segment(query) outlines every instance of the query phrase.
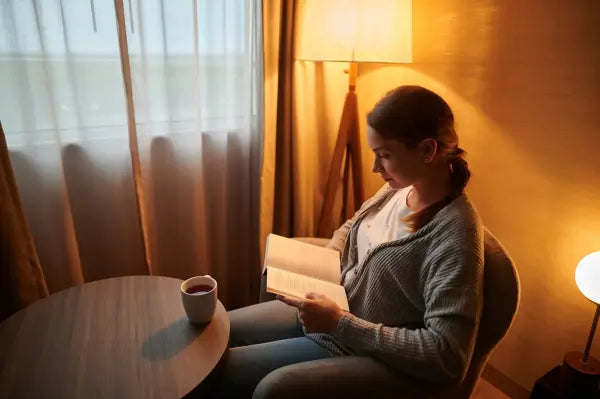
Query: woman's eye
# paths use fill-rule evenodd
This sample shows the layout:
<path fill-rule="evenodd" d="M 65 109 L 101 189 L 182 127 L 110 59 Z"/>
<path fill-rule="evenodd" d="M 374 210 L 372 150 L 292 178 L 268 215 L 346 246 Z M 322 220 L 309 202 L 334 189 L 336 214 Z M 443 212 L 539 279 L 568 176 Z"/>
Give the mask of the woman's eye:
<path fill-rule="evenodd" d="M 379 158 L 384 158 L 384 159 L 389 157 L 389 154 L 385 153 L 380 153 L 375 155 Z"/>

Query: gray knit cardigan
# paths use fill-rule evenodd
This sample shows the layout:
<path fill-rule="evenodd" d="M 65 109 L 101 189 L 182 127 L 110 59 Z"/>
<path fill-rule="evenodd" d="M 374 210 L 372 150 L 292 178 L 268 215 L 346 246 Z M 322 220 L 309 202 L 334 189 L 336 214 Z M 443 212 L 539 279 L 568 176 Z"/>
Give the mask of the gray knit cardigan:
<path fill-rule="evenodd" d="M 367 254 L 357 270 L 357 276 L 345 287 L 351 311 L 343 316 L 336 329 L 330 334 L 307 334 L 307 336 L 325 348 L 333 355 L 368 355 L 403 373 L 438 383 L 455 383 L 460 381 L 466 373 L 473 351 L 483 303 L 483 226 L 475 209 L 464 193 L 439 211 L 429 223 L 417 231 L 398 240 L 380 244 Z M 341 252 L 342 282 L 345 275 L 357 262 L 357 231 L 362 220 L 370 211 L 384 203 L 395 191 L 386 184 L 375 196 L 365 202 L 356 214 L 335 232 L 327 246 Z"/>

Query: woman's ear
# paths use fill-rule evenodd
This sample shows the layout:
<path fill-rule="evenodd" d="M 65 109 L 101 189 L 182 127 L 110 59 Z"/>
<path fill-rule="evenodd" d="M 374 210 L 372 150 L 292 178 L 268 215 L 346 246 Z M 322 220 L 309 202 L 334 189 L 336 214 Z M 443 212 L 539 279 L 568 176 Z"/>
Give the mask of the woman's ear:
<path fill-rule="evenodd" d="M 421 153 L 423 157 L 424 163 L 431 163 L 435 157 L 437 153 L 437 140 L 430 138 L 428 138 L 421 141 L 418 146 Z"/>

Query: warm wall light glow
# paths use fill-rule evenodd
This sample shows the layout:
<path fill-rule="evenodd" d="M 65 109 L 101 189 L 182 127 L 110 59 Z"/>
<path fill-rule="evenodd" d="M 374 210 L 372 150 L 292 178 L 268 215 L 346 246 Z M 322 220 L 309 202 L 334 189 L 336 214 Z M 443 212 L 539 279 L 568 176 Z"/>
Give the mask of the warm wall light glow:
<path fill-rule="evenodd" d="M 595 303 L 600 305 L 600 251 L 589 254 L 584 257 L 579 263 L 576 269 L 575 275 L 576 283 L 579 289 L 583 294 L 586 297 Z"/>
<path fill-rule="evenodd" d="M 300 0 L 298 7 L 296 54 L 296 58 L 301 60 L 324 61 L 412 63 L 412 0 Z"/>

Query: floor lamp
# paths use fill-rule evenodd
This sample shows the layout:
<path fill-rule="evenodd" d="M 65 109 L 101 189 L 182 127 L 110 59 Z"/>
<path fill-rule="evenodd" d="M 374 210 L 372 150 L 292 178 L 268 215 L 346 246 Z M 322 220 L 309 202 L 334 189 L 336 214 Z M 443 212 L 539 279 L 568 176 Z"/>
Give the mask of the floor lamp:
<path fill-rule="evenodd" d="M 356 91 L 356 84 L 358 63 L 410 63 L 412 59 L 412 0 L 299 0 L 296 12 L 296 59 L 304 61 L 325 62 L 348 62 L 349 66 L 347 70 L 349 81 L 333 154 L 331 159 L 317 231 L 318 237 L 328 237 L 343 219 L 351 217 L 364 200 L 358 106 Z M 334 213 L 340 181 L 342 182 L 342 198 L 341 211 L 336 217 Z"/>

